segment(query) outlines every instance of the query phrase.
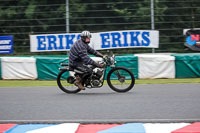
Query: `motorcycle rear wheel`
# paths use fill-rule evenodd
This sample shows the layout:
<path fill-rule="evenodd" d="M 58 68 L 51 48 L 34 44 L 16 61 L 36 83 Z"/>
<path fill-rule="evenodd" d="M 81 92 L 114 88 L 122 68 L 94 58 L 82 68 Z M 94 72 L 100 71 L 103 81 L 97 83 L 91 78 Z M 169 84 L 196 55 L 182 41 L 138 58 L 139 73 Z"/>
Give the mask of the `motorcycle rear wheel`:
<path fill-rule="evenodd" d="M 65 92 L 66 93 L 77 93 L 81 91 L 81 89 L 80 89 L 73 84 L 72 81 L 72 76 L 70 76 L 70 74 L 68 70 L 64 70 L 60 72 L 57 77 L 57 84 L 61 90 Z"/>
<path fill-rule="evenodd" d="M 125 92 L 130 91 L 134 86 L 135 82 L 135 78 L 133 73 L 129 70 L 123 67 L 116 67 L 112 69 L 111 69 L 108 74 L 107 77 L 107 82 L 110 88 L 115 91 L 118 92 L 122 93 Z"/>

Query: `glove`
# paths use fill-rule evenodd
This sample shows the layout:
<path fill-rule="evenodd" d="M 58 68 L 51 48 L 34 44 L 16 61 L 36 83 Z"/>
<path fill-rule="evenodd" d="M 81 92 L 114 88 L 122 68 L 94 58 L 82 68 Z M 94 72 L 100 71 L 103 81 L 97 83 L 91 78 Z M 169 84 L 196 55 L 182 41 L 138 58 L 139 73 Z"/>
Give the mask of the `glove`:
<path fill-rule="evenodd" d="M 104 55 L 103 58 L 103 59 L 107 59 L 108 55 Z"/>
<path fill-rule="evenodd" d="M 100 64 L 96 62 L 95 63 L 94 65 L 99 68 L 102 68 L 106 65 L 104 64 Z"/>

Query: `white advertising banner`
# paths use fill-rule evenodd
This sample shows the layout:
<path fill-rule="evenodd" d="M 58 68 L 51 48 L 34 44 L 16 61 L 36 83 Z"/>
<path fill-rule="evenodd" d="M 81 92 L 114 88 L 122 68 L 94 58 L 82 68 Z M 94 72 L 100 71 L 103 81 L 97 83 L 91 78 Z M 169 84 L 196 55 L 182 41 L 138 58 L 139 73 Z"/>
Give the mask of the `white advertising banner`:
<path fill-rule="evenodd" d="M 116 31 L 106 32 L 92 33 L 92 36 L 91 41 L 89 45 L 93 48 L 97 50 L 109 49 L 124 48 L 140 48 L 144 47 L 149 48 L 158 48 L 159 46 L 159 31 L 153 30 L 126 30 L 122 31 Z M 76 40 L 80 39 L 80 33 L 69 33 L 65 34 L 50 34 L 34 35 L 30 35 L 30 38 L 31 52 L 58 51 L 69 51 L 72 46 Z"/>

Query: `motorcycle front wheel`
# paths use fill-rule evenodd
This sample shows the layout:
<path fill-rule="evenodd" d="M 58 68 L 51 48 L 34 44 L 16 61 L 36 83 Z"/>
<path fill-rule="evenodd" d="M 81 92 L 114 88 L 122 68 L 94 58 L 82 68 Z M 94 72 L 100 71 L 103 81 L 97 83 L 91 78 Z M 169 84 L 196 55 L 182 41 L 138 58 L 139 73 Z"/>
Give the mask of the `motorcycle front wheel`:
<path fill-rule="evenodd" d="M 81 91 L 81 89 L 80 89 L 74 85 L 75 78 L 70 73 L 70 71 L 66 70 L 64 70 L 60 72 L 57 77 L 57 84 L 61 90 L 65 92 L 66 93 L 77 93 Z"/>
<path fill-rule="evenodd" d="M 123 67 L 116 67 L 112 69 L 111 69 L 108 74 L 107 77 L 107 82 L 108 84 L 111 89 L 117 92 L 122 92 L 120 93 L 126 92 L 130 90 L 134 87 L 135 82 L 135 78 L 132 72 L 129 70 Z"/>

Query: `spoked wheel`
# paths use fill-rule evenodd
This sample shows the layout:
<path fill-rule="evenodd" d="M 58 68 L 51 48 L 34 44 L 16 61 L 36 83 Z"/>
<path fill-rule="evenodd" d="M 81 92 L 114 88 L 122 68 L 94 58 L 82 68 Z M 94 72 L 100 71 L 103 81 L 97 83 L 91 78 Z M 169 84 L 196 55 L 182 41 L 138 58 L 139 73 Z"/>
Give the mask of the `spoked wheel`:
<path fill-rule="evenodd" d="M 81 89 L 80 89 L 76 86 L 74 84 L 75 79 L 72 75 L 71 77 L 70 74 L 68 70 L 64 70 L 60 72 L 57 77 L 57 83 L 60 89 L 65 92 L 68 93 L 77 93 L 81 91 Z"/>
<path fill-rule="evenodd" d="M 110 71 L 109 72 L 107 76 L 107 82 L 110 88 L 115 91 L 118 92 L 126 92 L 130 90 L 134 87 L 135 82 L 135 78 L 132 72 L 129 70 L 123 67 L 117 67 L 115 68 L 114 68 Z"/>

